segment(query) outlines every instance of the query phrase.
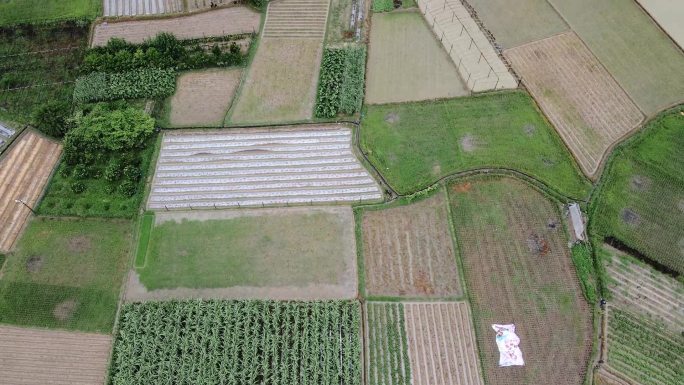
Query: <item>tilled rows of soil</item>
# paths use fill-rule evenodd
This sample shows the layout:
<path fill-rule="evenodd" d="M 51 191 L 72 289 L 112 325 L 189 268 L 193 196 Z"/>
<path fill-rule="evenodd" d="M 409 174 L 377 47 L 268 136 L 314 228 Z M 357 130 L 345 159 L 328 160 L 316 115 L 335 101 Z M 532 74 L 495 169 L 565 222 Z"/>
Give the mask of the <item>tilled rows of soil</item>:
<path fill-rule="evenodd" d="M 281 0 L 269 4 L 267 13 L 267 17 L 263 34 L 264 38 L 323 38 L 325 34 L 326 24 L 330 0 Z"/>

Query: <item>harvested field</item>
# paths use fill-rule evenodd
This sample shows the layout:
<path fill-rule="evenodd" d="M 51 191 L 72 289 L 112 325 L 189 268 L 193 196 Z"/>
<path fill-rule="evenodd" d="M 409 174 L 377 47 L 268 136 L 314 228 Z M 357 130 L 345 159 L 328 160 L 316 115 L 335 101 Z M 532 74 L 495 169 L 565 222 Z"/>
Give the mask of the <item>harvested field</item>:
<path fill-rule="evenodd" d="M 232 35 L 258 32 L 260 27 L 260 14 L 247 6 L 236 6 L 205 12 L 172 18 L 99 23 L 95 26 L 91 46 L 99 46 L 106 45 L 111 38 L 121 38 L 132 43 L 140 43 L 163 32 L 171 33 L 181 40 Z"/>
<path fill-rule="evenodd" d="M 23 200 L 30 208 L 35 208 L 61 153 L 61 145 L 32 131 L 27 131 L 3 155 L 0 164 L 0 252 L 10 251 L 13 247 L 31 213 L 30 209 L 16 200 Z"/>
<path fill-rule="evenodd" d="M 509 71 L 507 65 L 503 62 L 487 37 L 460 0 L 416 0 L 417 4 L 420 10 L 454 63 L 463 78 L 468 89 L 477 92 L 501 89 L 511 89 L 519 87 L 517 81 Z"/>
<path fill-rule="evenodd" d="M 411 368 L 409 360 L 404 314 L 404 305 L 400 303 L 386 303 L 366 302 L 366 325 L 365 329 L 366 349 L 365 359 L 367 363 L 366 378 L 366 385 L 379 385 L 383 384 L 402 385 L 412 385 Z"/>
<path fill-rule="evenodd" d="M 350 207 L 299 207 L 291 208 L 177 212 L 156 212 L 156 224 L 150 237 L 146 262 L 130 276 L 125 298 L 129 301 L 190 298 L 318 299 L 355 298 L 357 294 L 356 252 L 353 215 Z"/>
<path fill-rule="evenodd" d="M 330 0 L 280 0 L 270 2 L 268 6 L 266 22 L 262 36 L 264 38 L 310 38 L 321 39 L 325 36 L 326 24 Z"/>
<path fill-rule="evenodd" d="M 169 121 L 172 126 L 181 127 L 199 127 L 222 126 L 226 113 L 232 102 L 236 90 L 241 80 L 242 69 L 211 69 L 202 71 L 185 73 L 178 78 L 176 92 L 171 98 L 169 104 Z"/>
<path fill-rule="evenodd" d="M 106 378 L 112 341 L 110 335 L 81 333 L 0 326 L 0 383 L 15 385 L 43 385 L 47 384 L 58 385 L 85 385 L 104 384 Z"/>
<path fill-rule="evenodd" d="M 373 15 L 367 69 L 366 102 L 373 104 L 414 101 L 462 96 L 470 94 L 460 77 L 457 69 L 432 33 L 418 12 L 402 12 L 400 13 L 377 13 Z"/>
<path fill-rule="evenodd" d="M 433 196 L 417 203 L 381 210 L 365 210 L 362 215 L 363 252 L 364 258 L 366 296 L 397 296 L 416 297 L 421 296 L 438 297 L 463 295 L 452 238 L 450 234 L 445 194 L 442 190 Z"/>
<path fill-rule="evenodd" d="M 605 67 L 615 78 L 647 116 L 651 116 L 663 109 L 684 100 L 684 56 L 678 48 L 668 37 L 633 0 L 572 0 L 549 0 L 549 1 Z"/>
<path fill-rule="evenodd" d="M 595 177 L 602 161 L 608 151 L 614 144 L 639 125 L 644 117 L 638 108 L 600 63 L 573 32 L 563 34 L 508 50 L 504 53 L 531 93 L 574 155 L 584 172 L 591 177 Z"/>
<path fill-rule="evenodd" d="M 490 385 L 583 385 L 591 348 L 592 335 L 591 312 L 583 297 L 567 244 L 568 240 L 562 226 L 548 225 L 562 222 L 558 207 L 539 192 L 520 180 L 507 178 L 473 178 L 469 189 L 455 188 L 460 185 L 450 185 L 452 213 L 464 266 L 466 283 L 472 301 L 474 320 L 486 378 Z M 495 334 L 490 327 L 494 324 L 516 323 L 516 332 L 520 337 L 525 366 L 504 368 L 498 366 L 499 354 L 495 342 Z"/>
<path fill-rule="evenodd" d="M 383 195 L 378 185 L 353 154 L 351 147 L 351 129 L 341 126 L 320 126 L 302 129 L 277 128 L 236 130 L 178 131 L 165 133 L 148 202 L 148 208 L 154 210 L 181 208 L 245 207 L 250 206 L 351 202 L 382 199 Z"/>
<path fill-rule="evenodd" d="M 103 14 L 105 17 L 126 16 L 137 16 L 161 14 L 183 12 L 183 0 L 103 0 Z"/>
<path fill-rule="evenodd" d="M 406 330 L 408 337 L 408 348 L 411 365 L 412 385 L 484 385 L 481 373 L 479 356 L 469 308 L 467 302 L 447 302 L 443 303 L 404 303 L 404 311 Z"/>
<path fill-rule="evenodd" d="M 684 18 L 684 2 L 667 0 L 636 0 L 646 11 L 665 31 L 680 47 L 684 48 L 684 23 L 681 22 Z"/>
<path fill-rule="evenodd" d="M 303 39 L 263 38 L 260 43 L 246 79 L 231 114 L 230 119 L 231 123 L 242 124 L 272 122 L 287 122 L 311 119 L 316 96 L 322 50 L 322 38 L 318 39 L 307 38 Z"/>
<path fill-rule="evenodd" d="M 684 329 L 684 285 L 676 280 L 659 272 L 647 265 L 608 246 L 604 246 L 605 253 L 603 259 L 609 277 L 608 288 L 612 296 L 611 304 L 663 324 L 675 333 Z"/>
<path fill-rule="evenodd" d="M 492 32 L 497 42 L 505 48 L 510 48 L 549 37 L 568 30 L 567 25 L 546 0 L 524 0 L 513 3 L 509 0 L 468 0 L 469 4 L 473 7 L 486 28 Z"/>

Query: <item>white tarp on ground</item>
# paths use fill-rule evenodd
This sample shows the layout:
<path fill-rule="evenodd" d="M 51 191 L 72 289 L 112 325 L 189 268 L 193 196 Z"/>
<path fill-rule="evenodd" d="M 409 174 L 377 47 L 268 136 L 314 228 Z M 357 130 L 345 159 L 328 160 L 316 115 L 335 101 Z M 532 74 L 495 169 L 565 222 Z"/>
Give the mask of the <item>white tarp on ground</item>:
<path fill-rule="evenodd" d="M 522 353 L 519 347 L 520 339 L 515 333 L 515 325 L 513 324 L 502 325 L 498 324 L 492 324 L 492 328 L 496 331 L 496 341 L 498 349 L 500 353 L 499 366 L 503 367 L 512 366 L 523 366 L 524 364 Z"/>

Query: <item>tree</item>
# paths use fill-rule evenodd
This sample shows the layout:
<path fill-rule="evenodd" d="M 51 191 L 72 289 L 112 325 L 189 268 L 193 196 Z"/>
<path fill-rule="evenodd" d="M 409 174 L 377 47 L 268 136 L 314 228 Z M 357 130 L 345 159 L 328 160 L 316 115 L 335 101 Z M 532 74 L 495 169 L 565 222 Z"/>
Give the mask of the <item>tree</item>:
<path fill-rule="evenodd" d="M 36 108 L 34 113 L 33 122 L 34 124 L 39 130 L 47 135 L 57 138 L 62 138 L 71 127 L 70 117 L 72 109 L 72 105 L 66 101 L 50 101 Z"/>

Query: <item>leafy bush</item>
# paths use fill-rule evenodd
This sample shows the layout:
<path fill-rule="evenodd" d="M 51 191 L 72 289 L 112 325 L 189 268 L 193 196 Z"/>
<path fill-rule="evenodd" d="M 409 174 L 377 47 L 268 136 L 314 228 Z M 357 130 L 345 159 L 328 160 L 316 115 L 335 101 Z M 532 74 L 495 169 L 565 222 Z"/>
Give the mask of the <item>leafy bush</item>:
<path fill-rule="evenodd" d="M 321 68 L 315 112 L 316 117 L 323 118 L 331 118 L 342 112 L 346 114 L 353 114 L 359 111 L 362 105 L 365 68 L 366 51 L 364 46 L 349 45 L 351 46 L 326 48 L 324 52 Z"/>
<path fill-rule="evenodd" d="M 176 82 L 174 70 L 164 69 L 147 68 L 149 69 L 139 69 L 116 74 L 99 73 L 95 72 L 77 79 L 74 91 L 74 101 L 78 103 L 107 100 L 149 98 L 162 98 L 172 95 L 175 91 Z"/>
<path fill-rule="evenodd" d="M 72 106 L 70 102 L 57 100 L 51 100 L 40 106 L 34 111 L 33 118 L 33 122 L 36 128 L 45 134 L 57 138 L 62 138 L 71 127 L 70 117 L 72 110 Z"/>
<path fill-rule="evenodd" d="M 120 184 L 118 188 L 118 192 L 124 196 L 129 197 L 133 196 L 136 192 L 137 187 L 135 182 L 129 180 L 125 180 Z"/>
<path fill-rule="evenodd" d="M 85 191 L 86 190 L 86 186 L 83 182 L 79 181 L 72 182 L 71 189 L 74 193 L 79 194 Z"/>
<path fill-rule="evenodd" d="M 589 303 L 595 303 L 597 299 L 596 277 L 591 250 L 584 244 L 575 244 L 571 250 L 571 257 L 576 269 L 582 290 L 585 297 Z"/>

